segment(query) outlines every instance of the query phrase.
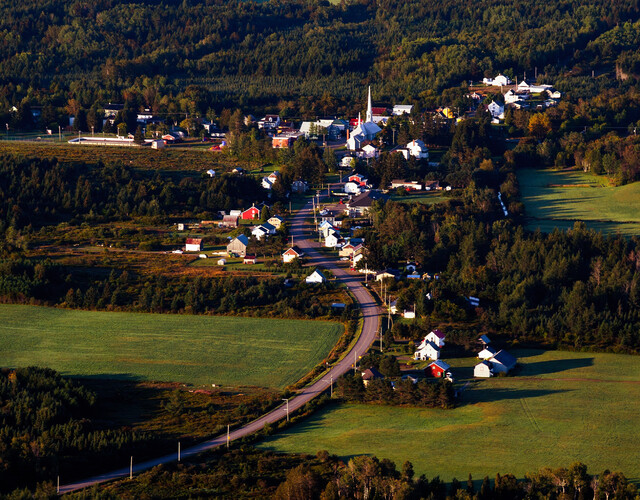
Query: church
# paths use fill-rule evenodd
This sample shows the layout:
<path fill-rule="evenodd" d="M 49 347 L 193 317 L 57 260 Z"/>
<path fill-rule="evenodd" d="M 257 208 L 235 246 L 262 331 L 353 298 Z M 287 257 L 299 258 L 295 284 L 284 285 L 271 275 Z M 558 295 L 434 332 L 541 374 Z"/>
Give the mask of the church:
<path fill-rule="evenodd" d="M 350 150 L 355 150 L 360 149 L 365 141 L 373 140 L 382 129 L 373 121 L 372 108 L 371 90 L 369 86 L 368 95 L 368 102 L 367 106 L 366 119 L 364 123 L 362 123 L 359 116 L 358 125 L 351 133 L 347 141 L 347 148 Z"/>

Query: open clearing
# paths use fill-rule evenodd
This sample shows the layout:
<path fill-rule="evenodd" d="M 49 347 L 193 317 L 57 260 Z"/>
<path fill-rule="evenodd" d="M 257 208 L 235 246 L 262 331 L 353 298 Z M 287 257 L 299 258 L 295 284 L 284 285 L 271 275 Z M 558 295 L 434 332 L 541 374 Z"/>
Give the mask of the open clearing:
<path fill-rule="evenodd" d="M 556 228 L 565 229 L 571 228 L 575 221 L 585 221 L 587 227 L 607 233 L 618 233 L 629 236 L 640 234 L 640 182 L 618 187 L 607 187 L 605 179 L 576 171 L 564 171 L 525 169 L 518 169 L 517 173 L 522 199 L 527 214 L 530 218 L 528 225 L 530 229 L 540 228 L 542 231 L 549 232 Z"/>
<path fill-rule="evenodd" d="M 189 383 L 194 384 L 240 385 L 282 388 L 300 379 L 326 357 L 343 332 L 343 324 L 328 322 L 216 316 L 171 315 L 81 311 L 17 305 L 0 305 L 0 366 L 13 367 L 32 365 L 50 367 L 70 376 L 95 376 Z"/>
<path fill-rule="evenodd" d="M 261 447 L 278 451 L 315 453 L 322 448 L 345 458 L 361 454 L 370 454 L 391 459 L 399 466 L 406 460 L 411 460 L 417 473 L 450 481 L 454 477 L 464 481 L 470 472 L 476 480 L 488 475 L 492 479 L 496 473 L 513 473 L 519 478 L 544 466 L 567 466 L 576 461 L 586 462 L 591 473 L 599 473 L 605 468 L 622 471 L 634 482 L 640 481 L 640 435 L 637 431 L 640 421 L 640 357 L 611 354 L 524 350 L 515 351 L 521 365 L 517 376 L 472 381 L 464 392 L 460 406 L 453 410 L 440 410 L 352 404 L 331 406 L 290 429 L 262 442 Z M 467 358 L 449 360 L 457 379 L 470 375 L 474 360 Z"/>

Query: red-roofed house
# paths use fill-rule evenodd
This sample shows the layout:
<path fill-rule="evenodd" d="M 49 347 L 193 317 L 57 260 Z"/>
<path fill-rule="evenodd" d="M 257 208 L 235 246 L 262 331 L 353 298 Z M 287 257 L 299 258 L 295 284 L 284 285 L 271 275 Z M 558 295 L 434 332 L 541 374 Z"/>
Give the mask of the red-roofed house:
<path fill-rule="evenodd" d="M 445 343 L 445 336 L 441 331 L 436 329 L 429 333 L 425 338 L 425 340 L 433 342 L 441 348 L 444 347 Z"/>
<path fill-rule="evenodd" d="M 260 209 L 259 209 L 253 205 L 252 207 L 246 210 L 241 213 L 241 219 L 246 220 L 256 219 L 260 218 Z"/>
<path fill-rule="evenodd" d="M 293 246 L 285 251 L 282 255 L 283 263 L 289 263 L 296 259 L 301 257 L 305 254 L 302 253 L 299 248 L 295 246 Z"/>
<path fill-rule="evenodd" d="M 361 187 L 366 187 L 368 179 L 363 176 L 364 175 L 358 174 L 349 175 L 348 182 L 354 182 L 360 186 Z"/>
<path fill-rule="evenodd" d="M 187 238 L 185 246 L 185 251 L 190 252 L 201 252 L 202 250 L 202 239 L 194 238 Z"/>

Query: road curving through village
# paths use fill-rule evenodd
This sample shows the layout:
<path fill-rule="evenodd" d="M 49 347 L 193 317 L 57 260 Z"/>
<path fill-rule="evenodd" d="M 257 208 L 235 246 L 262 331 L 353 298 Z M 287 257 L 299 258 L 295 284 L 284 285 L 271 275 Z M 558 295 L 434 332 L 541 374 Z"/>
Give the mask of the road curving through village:
<path fill-rule="evenodd" d="M 332 259 L 323 255 L 317 248 L 318 244 L 307 237 L 308 230 L 307 221 L 312 215 L 312 204 L 310 200 L 303 208 L 298 211 L 292 220 L 290 233 L 296 246 L 305 253 L 305 261 L 313 266 L 331 271 L 337 280 L 345 285 L 360 307 L 363 319 L 362 331 L 355 345 L 321 379 L 299 391 L 295 396 L 289 399 L 288 407 L 290 414 L 327 390 L 330 378 L 336 379 L 353 368 L 354 360 L 367 351 L 376 338 L 380 323 L 380 308 L 362 282 L 362 278 L 343 269 Z M 133 464 L 133 468 L 127 467 L 91 477 L 77 482 L 61 485 L 59 489 L 60 493 L 67 493 L 105 482 L 129 476 L 131 471 L 135 474 L 159 465 L 177 461 L 177 451 L 164 456 Z M 253 434 L 263 429 L 266 424 L 272 424 L 286 418 L 287 406 L 284 404 L 259 418 L 231 432 L 228 440 L 233 441 Z M 227 444 L 227 435 L 223 434 L 212 439 L 182 450 L 180 458 L 185 459 Z"/>

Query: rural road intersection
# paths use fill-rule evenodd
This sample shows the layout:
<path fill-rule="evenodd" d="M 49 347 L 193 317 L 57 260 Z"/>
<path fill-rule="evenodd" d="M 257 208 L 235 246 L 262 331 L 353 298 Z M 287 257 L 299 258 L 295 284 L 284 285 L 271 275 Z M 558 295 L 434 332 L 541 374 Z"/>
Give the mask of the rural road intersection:
<path fill-rule="evenodd" d="M 289 412 L 291 413 L 300 408 L 317 396 L 327 390 L 331 377 L 335 380 L 353 368 L 354 359 L 365 353 L 375 340 L 379 329 L 380 313 L 379 308 L 359 277 L 354 275 L 339 267 L 335 261 L 321 254 L 317 249 L 318 244 L 305 237 L 307 220 L 312 216 L 311 200 L 293 217 L 290 233 L 295 243 L 305 254 L 305 260 L 314 265 L 331 271 L 338 281 L 343 282 L 360 306 L 363 318 L 362 332 L 357 342 L 347 354 L 317 382 L 305 388 L 289 399 Z M 264 426 L 286 418 L 286 408 L 284 404 L 259 418 L 231 432 L 229 437 L 231 441 L 259 432 Z M 128 476 L 130 472 L 130 467 L 123 468 L 73 483 L 60 486 L 59 493 L 66 493 Z M 181 460 L 226 444 L 228 437 L 224 434 L 203 443 L 181 450 Z M 171 463 L 177 461 L 177 451 L 170 454 L 133 465 L 133 473 L 138 473 L 161 464 Z"/>

